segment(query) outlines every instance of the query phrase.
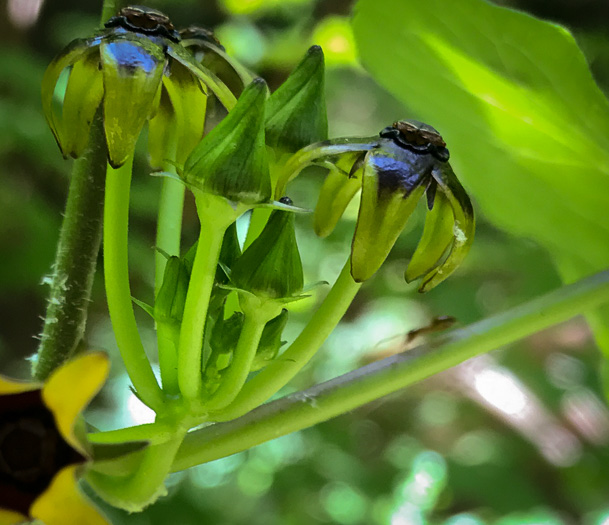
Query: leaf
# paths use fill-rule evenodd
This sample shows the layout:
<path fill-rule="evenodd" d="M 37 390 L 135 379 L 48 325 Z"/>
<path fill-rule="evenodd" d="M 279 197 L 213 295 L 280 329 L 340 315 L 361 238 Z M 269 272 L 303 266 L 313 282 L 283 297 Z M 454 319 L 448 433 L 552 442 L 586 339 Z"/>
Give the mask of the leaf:
<path fill-rule="evenodd" d="M 376 80 L 406 105 L 416 117 L 439 129 L 451 150 L 451 164 L 486 216 L 499 226 L 515 234 L 533 238 L 550 251 L 565 281 L 570 282 L 609 266 L 609 104 L 594 81 L 583 56 L 571 34 L 565 28 L 480 0 L 382 0 L 359 0 L 353 24 L 362 62 Z M 604 323 L 600 320 L 594 323 L 598 342 L 609 356 L 609 312 L 607 308 Z"/>

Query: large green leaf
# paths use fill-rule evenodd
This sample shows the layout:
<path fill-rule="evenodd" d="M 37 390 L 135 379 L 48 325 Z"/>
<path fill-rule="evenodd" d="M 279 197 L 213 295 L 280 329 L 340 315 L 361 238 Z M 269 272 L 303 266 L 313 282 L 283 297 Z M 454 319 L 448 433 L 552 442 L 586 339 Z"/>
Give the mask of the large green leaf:
<path fill-rule="evenodd" d="M 570 33 L 562 27 L 480 0 L 360 0 L 355 8 L 354 29 L 362 61 L 374 78 L 407 106 L 415 116 L 439 129 L 450 148 L 452 165 L 487 217 L 499 226 L 516 234 L 534 238 L 551 252 L 564 279 L 571 281 L 609 266 L 609 104 L 594 81 L 585 59 Z M 609 356 L 609 322 L 602 323 L 597 316 L 594 323 L 601 344 Z"/>

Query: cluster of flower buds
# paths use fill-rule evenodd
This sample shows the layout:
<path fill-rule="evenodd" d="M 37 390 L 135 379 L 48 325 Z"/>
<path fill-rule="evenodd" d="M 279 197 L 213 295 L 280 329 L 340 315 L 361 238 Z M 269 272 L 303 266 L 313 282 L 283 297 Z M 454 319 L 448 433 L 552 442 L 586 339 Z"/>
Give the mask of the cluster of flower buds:
<path fill-rule="evenodd" d="M 369 279 L 383 263 L 423 194 L 427 197 L 428 214 L 421 240 L 406 270 L 405 277 L 408 282 L 422 277 L 421 292 L 430 290 L 449 276 L 462 262 L 472 244 L 475 225 L 472 205 L 467 194 L 455 175 L 449 163 L 449 153 L 441 136 L 433 127 L 414 120 L 396 122 L 381 131 L 378 137 L 337 139 L 309 145 L 292 157 L 277 187 L 278 192 L 306 166 L 319 165 L 330 171 L 322 188 L 315 212 L 314 225 L 317 234 L 323 238 L 331 233 L 345 209 L 357 192 L 361 189 L 361 200 L 351 254 L 351 272 L 354 279 L 360 282 Z"/>
<path fill-rule="evenodd" d="M 155 10 L 141 7 L 126 7 L 106 23 L 106 28 L 88 38 L 75 40 L 52 61 L 43 78 L 42 90 L 43 110 L 63 155 L 77 158 L 82 154 L 87 143 L 89 128 L 98 108 L 102 104 L 109 163 L 114 167 L 120 167 L 131 155 L 144 123 L 158 113 L 162 116 L 156 123 L 165 125 L 167 114 L 179 118 L 176 124 L 185 140 L 181 154 L 182 159 L 202 137 L 204 121 L 196 117 L 203 114 L 207 95 L 212 92 L 223 104 L 232 105 L 235 97 L 216 75 L 196 61 L 195 57 L 180 44 L 180 36 L 167 16 Z M 58 112 L 54 103 L 56 85 L 61 73 L 69 67 L 70 71 L 64 97 L 62 111 Z M 161 130 L 153 129 L 155 153 L 164 150 L 159 147 Z"/>

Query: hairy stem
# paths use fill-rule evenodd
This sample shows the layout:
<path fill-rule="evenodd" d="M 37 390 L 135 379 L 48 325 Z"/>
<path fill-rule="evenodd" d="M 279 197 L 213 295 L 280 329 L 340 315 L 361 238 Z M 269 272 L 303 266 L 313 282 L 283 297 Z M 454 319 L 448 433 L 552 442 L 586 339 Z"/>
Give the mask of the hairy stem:
<path fill-rule="evenodd" d="M 101 241 L 106 163 L 107 153 L 101 111 L 98 111 L 91 127 L 88 145 L 81 158 L 74 161 L 64 217 L 62 223 L 52 275 L 50 279 L 50 290 L 40 343 L 32 374 L 35 379 L 43 381 L 59 366 L 74 354 L 84 334 L 91 291 Z"/>
<path fill-rule="evenodd" d="M 609 301 L 609 270 L 561 288 L 508 311 L 447 334 L 436 341 L 371 364 L 302 392 L 290 395 L 265 405 L 234 421 L 218 424 L 189 433 L 179 451 L 172 469 L 178 471 L 230 455 L 283 435 L 306 428 L 352 410 L 452 367 L 474 357 L 511 343 L 592 309 Z"/>

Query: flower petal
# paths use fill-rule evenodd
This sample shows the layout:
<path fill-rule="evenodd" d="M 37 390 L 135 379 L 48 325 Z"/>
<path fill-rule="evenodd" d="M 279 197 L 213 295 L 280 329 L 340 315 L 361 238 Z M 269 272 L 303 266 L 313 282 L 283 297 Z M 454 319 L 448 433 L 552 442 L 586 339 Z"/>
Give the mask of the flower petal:
<path fill-rule="evenodd" d="M 216 96 L 223 106 L 229 111 L 233 109 L 237 102 L 235 97 L 225 84 L 212 72 L 197 62 L 190 52 L 178 44 L 173 44 L 168 47 L 167 54 L 185 67 L 206 86 L 210 89 L 212 93 Z"/>
<path fill-rule="evenodd" d="M 15 394 L 36 390 L 41 388 L 42 384 L 34 382 L 28 381 L 17 381 L 0 375 L 0 395 Z"/>
<path fill-rule="evenodd" d="M 76 465 L 71 465 L 61 470 L 53 479 L 49 487 L 33 504 L 30 511 L 31 516 L 42 521 L 47 525 L 109 525 L 109 523 L 95 507 L 84 498 L 77 485 Z"/>
<path fill-rule="evenodd" d="M 24 522 L 28 521 L 27 517 L 19 513 L 10 510 L 4 509 L 0 509 L 0 525 L 15 525 Z"/>
<path fill-rule="evenodd" d="M 100 43 L 100 37 L 85 39 L 77 39 L 72 42 L 57 56 L 53 60 L 46 69 L 42 82 L 42 87 L 41 91 L 43 112 L 59 147 L 63 154 L 67 157 L 67 153 L 64 151 L 63 136 L 61 122 L 58 118 L 53 102 L 55 87 L 62 72 L 68 67 L 73 65 L 83 55 L 94 51 L 94 47 Z"/>
<path fill-rule="evenodd" d="M 351 255 L 351 275 L 356 282 L 362 282 L 368 279 L 375 273 L 385 260 L 425 190 L 426 171 L 412 170 L 414 166 L 381 150 L 367 153 L 364 164 L 362 194 L 356 229 L 353 239 Z M 396 185 L 396 177 L 400 179 Z"/>
<path fill-rule="evenodd" d="M 110 363 L 107 355 L 101 352 L 93 352 L 84 354 L 65 364 L 56 370 L 45 383 L 42 393 L 44 403 L 53 414 L 59 431 L 67 442 L 74 448 L 82 453 L 86 452 L 83 446 L 76 437 L 74 431 L 79 414 L 89 403 L 101 388 L 108 374 Z"/>
<path fill-rule="evenodd" d="M 475 222 L 473 208 L 469 197 L 457 179 L 449 163 L 441 163 L 432 169 L 432 175 L 437 182 L 439 192 L 445 195 L 452 208 L 454 217 L 454 226 L 453 231 L 454 241 L 446 260 L 430 274 L 426 276 L 419 289 L 420 293 L 428 291 L 447 278 L 462 262 L 468 253 L 474 238 Z"/>
<path fill-rule="evenodd" d="M 357 170 L 352 174 L 348 174 L 341 170 L 335 168 L 331 165 L 330 172 L 327 176 L 321 189 L 314 214 L 314 230 L 317 235 L 322 238 L 327 236 L 332 232 L 346 208 L 362 185 L 362 170 Z"/>
<path fill-rule="evenodd" d="M 176 158 L 178 164 L 183 165 L 188 156 L 203 137 L 207 100 L 207 94 L 202 88 L 200 81 L 191 74 L 189 70 L 180 63 L 176 62 L 171 65 L 171 74 L 164 77 L 164 84 L 173 108 L 177 129 L 179 133 Z"/>
<path fill-rule="evenodd" d="M 447 197 L 440 191 L 436 196 L 433 208 L 428 212 L 425 220 L 424 231 L 405 273 L 405 280 L 409 283 L 430 272 L 437 267 L 442 256 L 454 239 L 454 217 L 451 205 Z"/>
<path fill-rule="evenodd" d="M 91 123 L 103 96 L 103 87 L 102 76 L 99 70 L 99 54 L 91 53 L 75 63 L 70 74 L 64 99 L 62 129 L 65 153 L 75 158 L 79 157 L 87 145 Z"/>
<path fill-rule="evenodd" d="M 103 69 L 104 97 L 104 123 L 110 165 L 115 168 L 120 167 L 132 153 L 144 123 L 154 112 L 154 102 L 160 86 L 166 59 L 162 47 L 152 40 L 122 33 L 120 38 L 107 39 L 102 42 L 100 55 Z"/>

